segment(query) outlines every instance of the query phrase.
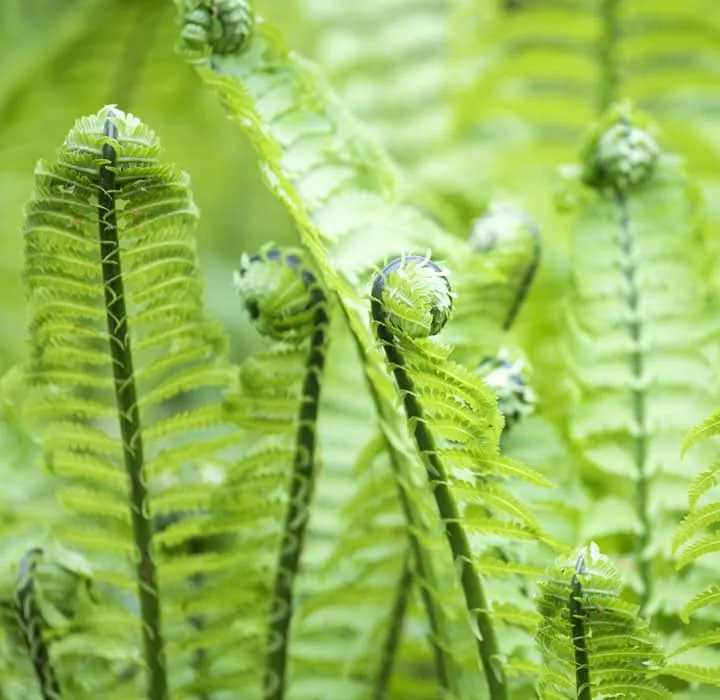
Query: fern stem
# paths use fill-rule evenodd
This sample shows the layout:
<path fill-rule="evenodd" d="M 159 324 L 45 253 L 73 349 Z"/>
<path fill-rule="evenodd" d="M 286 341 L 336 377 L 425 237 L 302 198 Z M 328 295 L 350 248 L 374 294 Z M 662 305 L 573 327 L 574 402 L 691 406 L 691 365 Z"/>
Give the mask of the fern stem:
<path fill-rule="evenodd" d="M 617 190 L 615 198 L 619 211 L 619 225 L 620 231 L 619 242 L 622 268 L 627 294 L 628 317 L 628 329 L 632 345 L 630 362 L 633 381 L 632 396 L 633 415 L 637 432 L 634 440 L 635 460 L 638 470 L 638 477 L 636 489 L 636 511 L 643 530 L 637 540 L 636 555 L 640 575 L 643 585 L 643 590 L 640 600 L 640 615 L 651 597 L 652 587 L 650 567 L 645 552 L 649 541 L 650 525 L 648 514 L 648 503 L 646 467 L 647 455 L 645 396 L 643 386 L 644 365 L 642 351 L 642 328 L 640 319 L 639 288 L 635 263 L 635 248 L 632 234 L 626 194 Z"/>
<path fill-rule="evenodd" d="M 35 572 L 43 550 L 39 548 L 33 548 L 26 553 L 21 562 L 16 589 L 16 613 L 19 626 L 31 661 L 33 666 L 43 700 L 59 700 L 62 695 L 56 675 L 50 661 L 48 646 L 43 638 L 41 625 L 42 621 L 35 594 Z"/>
<path fill-rule="evenodd" d="M 266 668 L 263 692 L 264 700 L 283 700 L 285 693 L 288 650 L 294 603 L 294 585 L 299 569 L 301 551 L 303 547 L 315 480 L 316 424 L 320 397 L 321 381 L 327 350 L 329 321 L 324 294 L 318 286 L 311 288 L 311 304 L 314 308 L 313 326 L 307 363 L 302 387 L 294 461 L 290 487 L 289 504 L 286 515 L 274 586 L 273 609 L 269 626 L 266 654 Z M 304 273 L 306 280 L 310 273 Z"/>
<path fill-rule="evenodd" d="M 619 0 L 601 0 L 600 18 L 601 22 L 601 34 L 598 46 L 598 55 L 600 70 L 598 101 L 597 109 L 599 114 L 604 113 L 610 105 L 617 101 L 619 89 L 619 70 L 617 56 L 617 46 L 620 35 L 619 10 Z"/>
<path fill-rule="evenodd" d="M 148 700 L 167 700 L 168 696 L 165 655 L 156 567 L 152 557 L 151 545 L 153 529 L 149 510 L 144 471 L 143 442 L 125 300 L 117 225 L 115 198 L 117 153 L 111 143 L 104 143 L 101 154 L 105 162 L 100 168 L 98 201 L 99 207 L 99 231 L 107 324 L 114 379 L 115 394 L 125 467 L 128 475 L 132 529 L 137 556 L 137 582 L 141 616 L 144 653 L 148 676 Z M 118 129 L 109 118 L 105 124 L 104 133 L 106 137 L 118 139 Z"/>
<path fill-rule="evenodd" d="M 503 322 L 502 327 L 503 331 L 509 331 L 513 325 L 529 293 L 538 270 L 542 251 L 540 243 L 539 232 L 536 226 L 528 221 L 532 238 L 532 249 L 531 253 L 532 257 L 522 276 L 518 290 L 511 306 Z"/>
<path fill-rule="evenodd" d="M 578 577 L 584 570 L 584 557 L 582 554 L 578 560 L 575 573 L 571 582 L 571 593 L 569 599 L 569 605 L 576 675 L 577 700 L 592 700 L 592 694 L 590 682 L 590 674 L 589 657 L 587 647 L 587 639 L 585 629 L 585 616 L 582 603 L 582 585 Z"/>
<path fill-rule="evenodd" d="M 402 471 L 397 450 L 386 436 L 385 438 L 389 457 L 396 479 L 398 495 L 408 529 L 411 558 L 408 562 L 414 564 L 414 573 L 420 589 L 420 594 L 430 629 L 430 642 L 434 656 L 438 687 L 452 696 L 456 676 L 451 653 L 443 645 L 442 641 L 449 638 L 444 626 L 444 609 L 434 600 L 432 592 L 438 588 L 433 563 L 422 543 L 420 533 L 424 530 L 414 513 L 412 504 L 401 484 Z M 383 416 L 383 402 L 378 393 L 375 383 L 368 378 L 366 374 L 368 388 L 375 405 Z M 361 357 L 365 354 L 363 347 L 356 336 L 353 336 L 357 351 Z"/>
<path fill-rule="evenodd" d="M 476 644 L 487 682 L 491 700 L 507 700 L 507 688 L 496 635 L 490 616 L 484 589 L 477 571 L 472 563 L 473 556 L 467 535 L 460 522 L 459 509 L 449 486 L 447 474 L 441 460 L 438 456 L 434 438 L 425 421 L 422 407 L 413 382 L 405 367 L 405 360 L 395 337 L 387 324 L 387 317 L 381 299 L 385 278 L 382 273 L 376 279 L 372 294 L 371 311 L 378 337 L 383 347 L 403 401 L 409 423 L 413 428 L 413 436 L 425 466 L 439 513 L 445 525 L 445 532 L 453 558 L 460 570 L 460 580 L 468 611 L 474 616 L 476 625 Z"/>
<path fill-rule="evenodd" d="M 404 559 L 401 573 L 396 590 L 387 633 L 383 645 L 380 665 L 376 675 L 371 694 L 372 700 L 384 700 L 387 693 L 403 631 L 413 582 L 413 573 L 411 563 L 410 551 L 408 550 Z"/>

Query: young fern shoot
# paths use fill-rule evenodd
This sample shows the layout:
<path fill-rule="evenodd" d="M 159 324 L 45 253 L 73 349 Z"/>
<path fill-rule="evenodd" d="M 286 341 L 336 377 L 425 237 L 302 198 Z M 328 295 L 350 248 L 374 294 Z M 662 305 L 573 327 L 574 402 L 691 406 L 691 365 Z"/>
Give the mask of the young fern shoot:
<path fill-rule="evenodd" d="M 407 256 L 391 261 L 373 281 L 371 311 L 376 330 L 395 378 L 416 443 L 425 465 L 453 557 L 460 571 L 460 579 L 467 606 L 477 626 L 477 646 L 492 700 L 507 700 L 507 689 L 495 629 L 489 614 L 489 606 L 479 574 L 473 565 L 473 556 L 467 534 L 462 526 L 458 505 L 450 488 L 447 472 L 440 458 L 434 438 L 424 418 L 424 412 L 413 381 L 407 369 L 402 346 L 396 337 L 422 338 L 437 334 L 448 321 L 452 306 L 452 294 L 448 280 L 438 265 L 425 256 Z"/>
<path fill-rule="evenodd" d="M 539 611 L 542 618 L 537 630 L 537 642 L 544 660 L 538 686 L 538 697 L 542 700 L 596 700 L 609 697 L 625 697 L 637 700 L 669 700 L 671 694 L 656 678 L 664 665 L 664 657 L 644 619 L 638 615 L 639 607 L 623 599 L 621 582 L 617 571 L 608 558 L 601 554 L 596 544 L 592 543 L 569 562 L 564 558 L 550 568 L 540 586 Z"/>
<path fill-rule="evenodd" d="M 272 609 L 267 642 L 266 667 L 263 689 L 264 700 L 282 700 L 286 693 L 288 652 L 294 606 L 295 588 L 315 484 L 317 419 L 324 366 L 328 347 L 329 317 L 325 295 L 312 273 L 305 269 L 298 255 L 271 249 L 245 261 L 236 277 L 236 284 L 251 317 L 257 324 L 260 331 L 276 339 L 296 344 L 309 338 L 297 420 L 297 430 L 287 508 L 275 577 Z"/>
<path fill-rule="evenodd" d="M 148 502 L 143 441 L 125 294 L 118 233 L 116 199 L 123 175 L 118 171 L 118 153 L 116 143 L 119 137 L 118 127 L 112 120 L 116 113 L 110 108 L 102 131 L 107 140 L 102 144 L 102 163 L 99 170 L 98 194 L 100 247 L 108 338 L 112 365 L 118 418 L 122 443 L 123 458 L 129 481 L 132 529 L 137 553 L 137 587 L 142 619 L 143 640 L 146 656 L 149 663 L 149 695 L 152 700 L 164 700 L 168 695 L 168 688 L 157 571 L 151 550 L 153 527 Z"/>
<path fill-rule="evenodd" d="M 18 622 L 38 683 L 41 696 L 44 700 L 60 700 L 62 694 L 56 674 L 51 662 L 47 643 L 43 637 L 42 630 L 42 620 L 36 597 L 36 570 L 44 551 L 38 547 L 28 551 L 21 561 L 16 588 L 16 613 Z"/>

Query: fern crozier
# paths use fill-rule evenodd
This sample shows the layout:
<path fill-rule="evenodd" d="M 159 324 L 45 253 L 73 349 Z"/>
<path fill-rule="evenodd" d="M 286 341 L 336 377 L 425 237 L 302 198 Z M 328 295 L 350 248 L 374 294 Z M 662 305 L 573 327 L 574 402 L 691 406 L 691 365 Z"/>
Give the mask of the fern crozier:
<path fill-rule="evenodd" d="M 375 280 L 372 291 L 373 298 L 382 299 L 387 316 L 387 323 L 395 332 L 415 338 L 425 338 L 439 333 L 449 320 L 452 308 L 453 294 L 445 272 L 426 256 L 409 255 L 394 259 L 384 267 L 381 274 Z"/>

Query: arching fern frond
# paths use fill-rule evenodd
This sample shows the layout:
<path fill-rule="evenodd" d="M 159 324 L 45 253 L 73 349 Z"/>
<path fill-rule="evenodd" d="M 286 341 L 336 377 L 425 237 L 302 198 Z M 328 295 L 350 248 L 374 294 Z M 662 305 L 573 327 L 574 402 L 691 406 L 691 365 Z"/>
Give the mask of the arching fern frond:
<path fill-rule="evenodd" d="M 298 224 L 302 241 L 325 287 L 337 296 L 356 343 L 388 446 L 413 548 L 413 555 L 430 621 L 439 619 L 434 602 L 439 579 L 433 571 L 434 545 L 438 541 L 440 518 L 427 487 L 427 473 L 418 461 L 418 448 L 409 438 L 407 420 L 397 412 L 397 390 L 391 382 L 371 334 L 363 301 L 365 281 L 381 260 L 408 249 L 433 249 L 433 254 L 444 258 L 458 278 L 469 270 L 466 244 L 448 235 L 414 209 L 400 204 L 404 187 L 392 163 L 329 92 L 314 67 L 287 51 L 266 23 L 256 19 L 252 35 L 236 51 L 225 53 L 207 47 L 189 54 L 203 80 L 219 92 L 232 118 L 246 130 L 262 156 L 264 173 L 271 188 L 286 205 Z M 441 351 L 423 366 L 422 380 L 428 385 L 427 397 L 442 416 L 459 422 L 456 440 L 463 441 L 469 434 L 490 451 L 496 450 L 500 422 L 492 430 L 487 422 L 498 421 L 493 397 L 477 381 L 449 362 Z M 530 515 L 506 491 L 489 485 L 481 499 L 518 517 L 500 522 L 466 511 L 464 517 L 478 532 L 491 530 L 500 540 L 516 536 L 533 539 L 538 536 Z M 471 467 L 459 446 L 452 462 L 468 472 L 467 500 L 477 499 Z M 492 473 L 500 475 L 509 464 L 495 454 L 483 454 Z M 449 386 L 470 398 L 455 405 L 442 397 Z M 432 629 L 439 648 L 453 648 L 442 629 Z M 498 661 L 485 657 L 494 682 Z M 513 618 L 498 607 L 495 612 L 500 619 Z M 467 574 L 474 568 L 468 559 L 462 568 Z M 477 401 L 481 411 L 473 414 Z"/>
<path fill-rule="evenodd" d="M 538 645 L 545 661 L 538 685 L 539 698 L 555 699 L 592 700 L 596 698 L 617 697 L 650 700 L 670 699 L 671 693 L 654 678 L 664 666 L 664 656 L 648 629 L 647 623 L 639 616 L 637 606 L 623 599 L 621 582 L 616 569 L 594 543 L 579 553 L 575 562 L 560 561 L 548 571 L 540 586 L 539 610 L 542 618 L 537 631 Z"/>

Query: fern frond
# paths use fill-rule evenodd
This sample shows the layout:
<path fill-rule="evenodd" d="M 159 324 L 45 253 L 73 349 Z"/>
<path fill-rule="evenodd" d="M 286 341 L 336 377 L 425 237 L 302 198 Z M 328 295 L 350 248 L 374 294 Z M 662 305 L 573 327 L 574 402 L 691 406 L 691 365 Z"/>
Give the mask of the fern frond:
<path fill-rule="evenodd" d="M 447 361 L 441 350 L 426 339 L 440 331 L 449 318 L 452 305 L 452 291 L 440 268 L 428 258 L 409 256 L 391 261 L 376 278 L 371 295 L 372 318 L 403 401 L 408 422 L 425 465 L 439 512 L 444 521 L 448 543 L 457 566 L 468 611 L 477 630 L 478 648 L 491 698 L 506 697 L 507 685 L 498 670 L 499 650 L 494 621 L 511 619 L 515 624 L 528 617 L 522 613 L 493 606 L 492 613 L 474 559 L 493 542 L 517 539 L 544 539 L 539 526 L 523 505 L 513 498 L 498 475 L 490 470 L 484 457 L 496 455 L 501 423 L 493 397 L 473 376 Z M 467 459 L 454 463 L 460 443 Z M 438 380 L 442 381 L 445 390 L 439 390 Z"/>
<path fill-rule="evenodd" d="M 684 508 L 676 496 L 685 491 L 688 470 L 696 470 L 700 462 L 680 464 L 678 452 L 685 432 L 715 403 L 717 388 L 707 350 L 717 333 L 713 315 L 707 250 L 701 233 L 696 191 L 678 158 L 660 152 L 646 119 L 622 105 L 613 109 L 595 126 L 584 150 L 584 162 L 579 177 L 594 189 L 581 190 L 573 237 L 573 276 L 566 317 L 566 348 L 575 383 L 575 397 L 569 421 L 571 437 L 587 461 L 586 479 L 594 485 L 596 497 L 607 496 L 634 504 L 623 518 L 617 511 L 611 532 L 624 538 L 618 554 L 631 556 L 639 577 L 633 584 L 644 606 L 654 611 L 666 602 L 654 595 L 653 586 L 669 573 L 669 554 L 659 534 L 675 526 Z M 602 534 L 586 530 L 587 538 Z"/>
<path fill-rule="evenodd" d="M 30 298 L 30 356 L 14 387 L 35 437 L 44 445 L 46 463 L 64 483 L 57 497 L 70 513 L 53 531 L 54 536 L 88 554 L 96 580 L 110 591 L 105 615 L 98 615 L 96 623 L 122 630 L 119 648 L 134 648 L 133 635 L 145 636 L 145 663 L 150 672 L 149 697 L 167 696 L 167 674 L 176 679 L 172 696 L 182 698 L 225 688 L 256 688 L 261 670 L 261 649 L 271 600 L 271 584 L 285 503 L 289 456 L 288 442 L 243 449 L 244 434 L 230 419 L 221 395 L 232 386 L 234 371 L 227 359 L 227 343 L 217 325 L 205 316 L 192 230 L 197 216 L 184 173 L 160 162 L 156 136 L 135 117 L 107 107 L 96 115 L 80 120 L 69 134 L 56 162 L 38 165 L 36 196 L 27 208 L 25 276 Z M 134 695 L 139 658 L 111 691 L 126 698 Z M 293 410 L 283 432 L 292 436 L 297 410 Z M 244 409 L 245 414 L 267 415 L 259 404 Z M 127 605 L 139 600 L 142 623 Z M 165 645 L 161 619 L 174 644 Z M 236 591 L 238 575 L 246 582 L 241 595 Z M 279 431 L 278 418 L 266 432 Z"/>
<path fill-rule="evenodd" d="M 266 700 L 280 700 L 285 697 L 287 664 L 291 624 L 296 598 L 296 583 L 316 479 L 316 456 L 315 451 L 318 413 L 323 372 L 327 350 L 329 319 L 325 296 L 311 272 L 303 268 L 301 258 L 296 254 L 270 248 L 244 262 L 236 278 L 247 310 L 266 334 L 283 340 L 287 344 L 298 343 L 309 335 L 309 343 L 303 349 L 301 387 L 298 397 L 287 391 L 298 382 L 290 381 L 286 370 L 273 376 L 265 366 L 266 377 L 263 381 L 251 380 L 246 396 L 237 403 L 250 403 L 253 412 L 260 408 L 265 411 L 269 404 L 274 410 L 279 399 L 281 404 L 291 401 L 297 406 L 297 420 L 284 422 L 297 424 L 289 492 L 289 502 L 285 517 L 279 557 L 276 568 L 272 610 L 269 624 L 263 693 Z M 282 366 L 292 366 L 281 345 L 280 352 L 284 354 Z M 277 350 L 269 365 L 274 369 L 278 367 Z M 277 415 L 271 415 L 270 422 L 277 423 Z M 268 416 L 264 413 L 261 420 L 268 421 Z"/>
<path fill-rule="evenodd" d="M 402 187 L 397 171 L 384 153 L 368 138 L 327 89 L 314 68 L 286 50 L 266 23 L 256 20 L 251 39 L 233 54 L 191 55 L 202 78 L 219 92 L 232 117 L 249 133 L 263 157 L 265 179 L 296 220 L 304 244 L 325 287 L 338 298 L 360 355 L 382 428 L 393 453 L 392 461 L 410 532 L 416 566 L 426 591 L 436 591 L 437 579 L 429 543 L 437 540 L 439 520 L 428 501 L 429 494 L 417 487 L 425 481 L 403 421 L 397 415 L 396 395 L 368 326 L 361 283 L 383 257 L 409 245 L 444 251 L 463 269 L 466 249 L 413 208 L 399 204 Z M 440 648 L 451 648 L 451 641 L 439 627 L 432 630 Z M 433 607 L 433 595 L 426 596 L 425 605 Z M 430 610 L 431 620 L 443 617 Z"/>
<path fill-rule="evenodd" d="M 638 607 L 623 600 L 621 583 L 616 569 L 594 543 L 580 552 L 575 567 L 562 560 L 550 569 L 540 585 L 539 611 L 542 616 L 537 632 L 538 646 L 545 659 L 538 685 L 540 698 L 575 698 L 586 700 L 596 697 L 612 697 L 620 693 L 625 697 L 653 699 L 670 698 L 670 692 L 653 678 L 664 666 L 664 656 L 648 630 L 647 623 L 638 616 Z"/>
<path fill-rule="evenodd" d="M 380 141 L 408 171 L 412 171 L 446 146 L 451 135 L 452 121 L 446 76 L 452 48 L 448 10 L 443 2 L 422 0 L 405 0 L 398 2 L 378 0 L 341 8 L 330 0 L 303 0 L 302 7 L 312 26 L 315 39 L 314 57 L 324 68 L 345 102 L 362 121 L 369 125 Z"/>

